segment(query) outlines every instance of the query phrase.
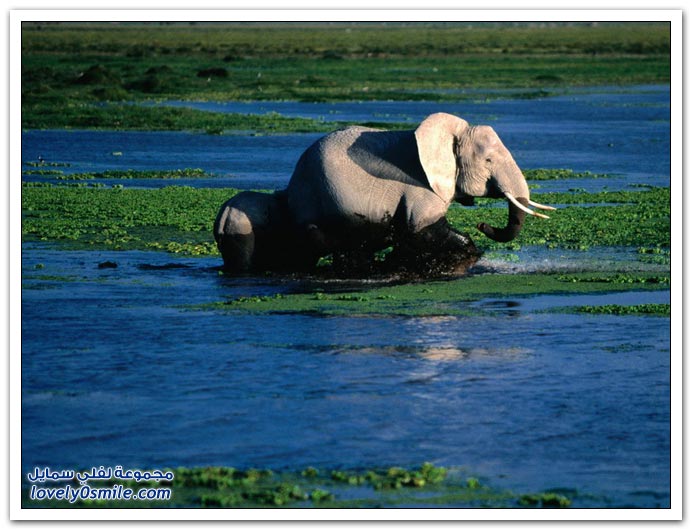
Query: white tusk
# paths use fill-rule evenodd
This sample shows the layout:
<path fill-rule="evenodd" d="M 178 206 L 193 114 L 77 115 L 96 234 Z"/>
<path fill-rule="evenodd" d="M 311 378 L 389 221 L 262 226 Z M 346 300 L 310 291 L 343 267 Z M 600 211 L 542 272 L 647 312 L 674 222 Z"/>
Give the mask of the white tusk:
<path fill-rule="evenodd" d="M 530 215 L 545 219 L 549 219 L 549 217 L 543 214 L 538 213 L 531 210 L 519 202 L 509 193 L 505 192 L 506 197 L 518 208 Z"/>
<path fill-rule="evenodd" d="M 557 210 L 555 207 L 543 205 L 530 200 L 529 199 L 528 204 L 536 208 L 546 210 L 553 210 L 551 211 Z"/>

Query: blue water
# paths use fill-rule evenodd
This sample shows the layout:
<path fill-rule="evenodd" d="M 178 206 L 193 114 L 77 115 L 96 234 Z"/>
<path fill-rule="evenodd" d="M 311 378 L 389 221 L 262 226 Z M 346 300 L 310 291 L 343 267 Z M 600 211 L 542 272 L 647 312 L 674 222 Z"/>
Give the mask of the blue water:
<path fill-rule="evenodd" d="M 616 175 L 607 179 L 580 179 L 540 182 L 540 191 L 564 191 L 576 187 L 597 191 L 604 189 L 624 189 L 634 184 L 670 186 L 670 91 L 668 86 L 647 86 L 623 90 L 581 92 L 535 100 L 500 100 L 454 103 L 408 102 L 310 103 L 286 102 L 257 102 L 251 103 L 169 102 L 207 110 L 248 113 L 278 112 L 285 115 L 320 119 L 362 122 L 377 120 L 417 123 L 430 113 L 443 111 L 459 115 L 472 123 L 485 123 L 494 127 L 522 168 L 564 168 Z M 71 164 L 64 171 L 68 173 L 114 169 L 165 169 L 200 168 L 217 175 L 215 179 L 147 180 L 112 180 L 105 183 L 148 187 L 175 184 L 208 187 L 234 187 L 244 189 L 276 189 L 285 187 L 300 154 L 322 134 L 297 134 L 264 136 L 230 135 L 219 136 L 178 132 L 147 132 L 41 131 L 30 130 L 22 133 L 22 158 L 24 162 L 36 161 L 40 155 L 45 161 Z M 50 180 L 45 177 L 25 176 L 25 180 Z"/>
<path fill-rule="evenodd" d="M 300 282 L 225 278 L 216 274 L 217 259 L 183 259 L 156 252 L 67 252 L 29 244 L 23 249 L 22 342 L 22 466 L 26 471 L 38 466 L 70 468 L 102 465 L 147 468 L 212 465 L 298 469 L 305 466 L 344 467 L 417 464 L 428 460 L 440 465 L 461 466 L 495 486 L 523 491 L 556 488 L 576 489 L 575 506 L 665 506 L 669 495 L 669 372 L 670 349 L 669 318 L 619 317 L 541 313 L 545 308 L 578 304 L 669 302 L 670 292 L 573 297 L 549 296 L 494 298 L 464 305 L 490 312 L 492 316 L 405 318 L 321 318 L 299 315 L 246 315 L 184 310 L 184 306 L 246 295 L 300 290 Z M 173 264 L 184 268 L 149 270 L 141 266 Z M 98 269 L 102 261 L 116 261 L 117 269 Z"/>
<path fill-rule="evenodd" d="M 264 278 L 230 278 L 217 275 L 218 258 L 186 258 L 159 252 L 63 251 L 45 243 L 22 245 L 22 469 L 27 472 L 39 466 L 63 469 L 121 465 L 139 469 L 211 465 L 283 469 L 418 465 L 425 461 L 461 467 L 492 486 L 523 492 L 554 488 L 571 489 L 575 507 L 608 506 L 656 507 L 670 505 L 670 318 L 626 317 L 549 313 L 543 310 L 567 305 L 623 303 L 669 303 L 670 292 L 572 296 L 495 297 L 459 305 L 480 312 L 476 317 L 364 318 L 269 315 L 253 316 L 189 309 L 193 305 L 245 296 L 304 290 L 301 281 Z M 620 172 L 621 178 L 574 181 L 581 187 L 627 187 L 632 183 L 670 184 L 667 90 L 648 87 L 625 94 L 590 92 L 542 100 L 469 103 L 463 116 L 488 116 L 503 107 L 492 122 L 522 165 Z M 23 159 L 71 162 L 70 171 L 201 167 L 220 176 L 202 185 L 282 187 L 302 149 L 319 135 L 213 136 L 178 133 L 133 133 L 24 131 Z M 504 273 L 661 267 L 637 262 L 634 249 L 596 249 L 590 253 L 523 248 L 516 263 L 492 257 L 480 263 L 477 270 Z M 398 104 L 414 119 L 429 111 L 420 103 Z M 173 182 L 114 181 L 126 185 L 166 185 Z M 99 269 L 104 261 L 117 262 L 117 269 Z"/>

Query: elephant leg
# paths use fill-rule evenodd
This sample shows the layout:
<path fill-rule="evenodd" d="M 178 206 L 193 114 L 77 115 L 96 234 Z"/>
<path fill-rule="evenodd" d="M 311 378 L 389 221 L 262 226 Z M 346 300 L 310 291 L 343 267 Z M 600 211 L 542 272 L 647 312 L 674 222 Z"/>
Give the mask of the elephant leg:
<path fill-rule="evenodd" d="M 238 234 L 230 235 L 222 235 L 218 237 L 217 245 L 224 261 L 224 270 L 233 273 L 243 273 L 252 270 L 254 264 L 253 259 L 255 252 L 255 237 L 253 233 L 243 235 Z"/>
<path fill-rule="evenodd" d="M 480 258 L 481 254 L 468 234 L 458 232 L 450 227 L 445 217 L 425 228 L 415 234 L 407 236 L 396 246 L 388 259 L 391 259 L 393 264 L 407 270 L 426 274 L 455 273 L 464 272 Z"/>
<path fill-rule="evenodd" d="M 332 254 L 333 258 L 332 270 L 337 274 L 341 276 L 360 276 L 373 272 L 375 265 L 374 255 L 372 251 L 365 249 L 356 249 L 351 251 L 335 252 Z"/>
<path fill-rule="evenodd" d="M 457 253 L 461 255 L 479 255 L 477 248 L 469 235 L 455 230 L 450 226 L 445 218 L 441 218 L 440 220 L 424 229 L 418 234 L 418 238 L 422 241 L 423 245 L 440 251 L 446 253 Z"/>
<path fill-rule="evenodd" d="M 335 249 L 339 248 L 336 237 L 329 231 L 327 231 L 322 227 L 311 223 L 298 228 L 293 239 L 285 238 L 282 242 L 284 249 L 284 253 L 288 267 L 301 272 L 309 272 L 314 271 L 320 258 L 330 255 L 337 259 L 337 253 Z"/>
<path fill-rule="evenodd" d="M 375 272 L 377 264 L 375 260 L 375 252 L 383 247 L 379 235 L 374 238 L 379 243 L 375 245 L 368 239 L 380 227 L 364 227 L 320 226 L 309 224 L 305 230 L 309 246 L 314 256 L 320 257 L 331 256 L 332 262 L 327 271 L 331 274 L 335 274 L 341 277 L 361 277 Z"/>
<path fill-rule="evenodd" d="M 259 271 L 290 272 L 309 272 L 314 269 L 320 257 L 326 253 L 320 251 L 319 239 L 322 235 L 317 228 L 312 225 L 304 229 L 296 230 L 289 226 L 274 230 L 258 230 L 255 234 L 252 261 L 252 268 Z"/>

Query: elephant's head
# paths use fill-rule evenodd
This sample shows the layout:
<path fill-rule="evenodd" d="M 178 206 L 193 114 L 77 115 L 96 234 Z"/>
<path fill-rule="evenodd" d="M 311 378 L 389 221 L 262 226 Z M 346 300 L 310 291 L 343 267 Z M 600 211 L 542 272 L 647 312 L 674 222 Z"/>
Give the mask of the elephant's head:
<path fill-rule="evenodd" d="M 548 210 L 555 209 L 531 201 L 528 186 L 524 177 L 509 151 L 492 128 L 487 126 L 471 126 L 464 120 L 450 114 L 438 113 L 426 118 L 415 131 L 420 161 L 429 183 L 436 194 L 446 201 L 469 199 L 473 197 L 507 198 L 509 212 L 507 225 L 503 228 L 496 228 L 484 223 L 478 223 L 477 228 L 491 239 L 501 242 L 512 241 L 520 231 L 526 214 L 544 218 L 548 217 L 532 210 L 528 206 Z"/>

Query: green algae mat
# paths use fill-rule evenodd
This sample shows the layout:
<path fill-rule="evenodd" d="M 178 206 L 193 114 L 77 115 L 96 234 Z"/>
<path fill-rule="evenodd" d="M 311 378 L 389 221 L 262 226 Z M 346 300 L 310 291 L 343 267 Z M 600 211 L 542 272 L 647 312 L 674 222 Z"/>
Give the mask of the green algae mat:
<path fill-rule="evenodd" d="M 54 186 L 39 182 L 22 184 L 22 236 L 24 241 L 55 241 L 72 248 L 139 250 L 154 249 L 189 255 L 218 255 L 212 237 L 213 221 L 221 204 L 239 190 L 228 188 L 199 188 L 169 186 L 155 190 L 80 186 Z M 482 250 L 517 249 L 524 245 L 539 245 L 547 247 L 586 250 L 594 246 L 632 246 L 644 249 L 670 249 L 670 188 L 649 188 L 637 191 L 607 191 L 592 193 L 580 192 L 532 194 L 537 201 L 558 206 L 560 210 L 549 220 L 528 220 L 519 239 L 509 244 L 494 243 L 476 232 L 475 226 L 479 219 L 500 225 L 505 219 L 506 211 L 492 206 L 497 201 L 479 200 L 477 208 L 465 208 L 455 205 L 448 211 L 448 220 L 456 229 L 471 234 Z M 131 171 L 127 178 L 134 178 Z"/>

